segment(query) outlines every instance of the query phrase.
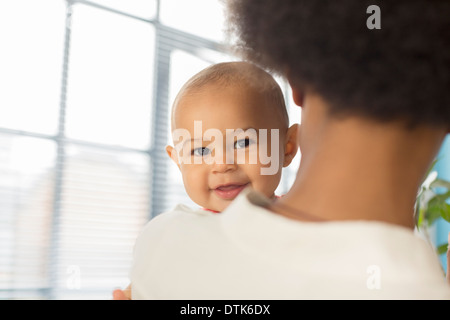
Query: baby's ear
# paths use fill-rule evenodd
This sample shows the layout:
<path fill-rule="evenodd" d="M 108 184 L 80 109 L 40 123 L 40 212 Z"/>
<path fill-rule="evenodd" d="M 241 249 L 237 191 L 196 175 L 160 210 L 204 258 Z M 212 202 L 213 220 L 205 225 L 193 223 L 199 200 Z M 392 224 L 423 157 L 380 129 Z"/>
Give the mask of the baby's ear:
<path fill-rule="evenodd" d="M 168 155 L 176 165 L 180 168 L 180 164 L 179 164 L 177 152 L 175 148 L 169 145 L 170 146 L 166 146 L 166 151 Z"/>
<path fill-rule="evenodd" d="M 285 144 L 285 149 L 283 167 L 287 167 L 292 161 L 296 155 L 299 149 L 298 140 L 298 134 L 299 126 L 298 124 L 294 124 L 287 130 Z"/>

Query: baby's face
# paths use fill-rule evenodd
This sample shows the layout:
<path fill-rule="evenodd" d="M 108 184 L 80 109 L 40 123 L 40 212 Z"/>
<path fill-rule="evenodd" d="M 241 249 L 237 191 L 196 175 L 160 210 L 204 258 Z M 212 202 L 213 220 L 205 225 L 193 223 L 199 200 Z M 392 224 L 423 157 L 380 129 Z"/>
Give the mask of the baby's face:
<path fill-rule="evenodd" d="M 168 146 L 168 152 L 180 168 L 185 188 L 191 199 L 199 205 L 205 208 L 222 212 L 240 192 L 247 187 L 251 187 L 269 197 L 273 197 L 280 180 L 284 154 L 284 143 L 286 128 L 280 125 L 280 116 L 273 106 L 268 105 L 268 101 L 263 95 L 243 86 L 228 86 L 208 85 L 207 87 L 182 96 L 174 109 L 173 122 L 173 129 L 175 149 Z M 261 133 L 261 129 L 266 129 L 267 139 Z M 182 134 L 180 138 L 176 137 L 177 132 Z M 273 131 L 270 129 L 278 129 L 278 133 Z"/>

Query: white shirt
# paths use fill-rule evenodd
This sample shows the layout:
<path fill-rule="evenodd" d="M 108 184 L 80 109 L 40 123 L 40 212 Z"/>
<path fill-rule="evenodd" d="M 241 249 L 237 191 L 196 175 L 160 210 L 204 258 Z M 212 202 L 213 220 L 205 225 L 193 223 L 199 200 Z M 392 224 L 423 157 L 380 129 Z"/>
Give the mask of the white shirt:
<path fill-rule="evenodd" d="M 255 191 L 244 190 L 223 213 L 217 214 L 202 210 L 193 210 L 181 204 L 172 211 L 158 215 L 146 225 L 136 242 L 134 263 L 131 273 L 132 299 L 222 299 L 226 300 L 249 299 L 450 299 L 450 288 L 445 281 L 445 275 L 431 246 L 409 229 L 381 222 L 356 221 L 306 222 L 290 219 L 274 213 L 263 207 L 269 200 Z"/>

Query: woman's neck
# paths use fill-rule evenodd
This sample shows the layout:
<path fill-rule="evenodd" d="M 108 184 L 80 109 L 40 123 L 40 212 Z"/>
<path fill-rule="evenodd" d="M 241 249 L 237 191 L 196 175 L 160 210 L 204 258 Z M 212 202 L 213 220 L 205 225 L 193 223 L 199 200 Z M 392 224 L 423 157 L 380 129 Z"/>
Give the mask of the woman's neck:
<path fill-rule="evenodd" d="M 296 181 L 289 192 L 273 208 L 276 212 L 292 217 L 293 210 L 285 211 L 288 207 L 300 213 L 295 218 L 305 221 L 300 212 L 304 212 L 323 220 L 371 220 L 387 222 L 410 228 L 414 227 L 413 211 L 417 192 L 428 167 L 438 151 L 445 136 L 445 130 L 423 128 L 407 131 L 397 124 L 386 124 L 380 125 L 357 118 L 328 121 L 327 125 L 319 126 L 314 135 L 314 142 L 309 144 L 302 154 L 302 158 Z"/>

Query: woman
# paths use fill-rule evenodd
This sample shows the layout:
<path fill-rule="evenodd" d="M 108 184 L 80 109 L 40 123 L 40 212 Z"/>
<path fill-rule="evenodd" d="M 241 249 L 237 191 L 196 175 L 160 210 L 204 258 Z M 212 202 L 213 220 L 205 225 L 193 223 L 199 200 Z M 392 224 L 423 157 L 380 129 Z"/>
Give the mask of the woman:
<path fill-rule="evenodd" d="M 302 109 L 302 122 L 299 137 L 302 160 L 296 179 L 290 191 L 280 199 L 272 201 L 251 190 L 242 194 L 220 215 L 180 215 L 170 211 L 149 222 L 153 237 L 137 244 L 137 250 L 149 253 L 149 263 L 145 266 L 153 276 L 143 280 L 147 289 L 140 297 L 148 299 L 450 299 L 450 292 L 435 254 L 427 244 L 413 234 L 413 210 L 418 188 L 450 128 L 450 3 L 443 1 L 368 1 L 236 0 L 229 3 L 230 24 L 239 40 L 238 46 L 247 58 L 286 77 L 291 85 L 294 100 Z M 367 13 L 367 7 L 377 4 L 381 15 L 374 17 Z M 367 21 L 377 18 L 380 29 L 369 29 Z"/>

